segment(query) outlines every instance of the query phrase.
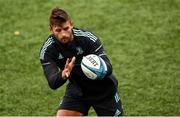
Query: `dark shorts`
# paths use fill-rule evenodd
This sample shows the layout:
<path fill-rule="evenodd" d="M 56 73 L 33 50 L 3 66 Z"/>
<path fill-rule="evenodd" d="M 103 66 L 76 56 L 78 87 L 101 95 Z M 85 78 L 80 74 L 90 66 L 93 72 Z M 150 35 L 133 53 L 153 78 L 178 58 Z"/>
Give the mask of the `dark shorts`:
<path fill-rule="evenodd" d="M 117 92 L 112 98 L 104 99 L 104 101 L 100 101 L 99 103 L 94 103 L 86 101 L 84 101 L 80 99 L 70 97 L 66 97 L 66 95 L 61 102 L 60 105 L 59 109 L 63 109 L 75 111 L 80 112 L 84 114 L 84 116 L 87 116 L 88 114 L 88 112 L 91 106 L 93 107 L 98 117 L 99 116 L 122 116 L 123 114 L 123 110 L 120 98 Z"/>

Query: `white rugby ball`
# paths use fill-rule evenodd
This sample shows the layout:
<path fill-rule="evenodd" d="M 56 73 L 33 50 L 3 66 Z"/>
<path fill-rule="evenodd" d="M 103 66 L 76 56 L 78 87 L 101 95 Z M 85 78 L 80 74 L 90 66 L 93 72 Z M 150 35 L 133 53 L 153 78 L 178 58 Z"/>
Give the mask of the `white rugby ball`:
<path fill-rule="evenodd" d="M 88 55 L 83 57 L 82 61 L 81 62 L 81 68 L 83 72 L 89 79 L 96 80 L 104 78 L 104 75 L 105 77 L 107 71 L 107 67 L 103 59 L 100 57 L 94 54 L 90 54 Z"/>

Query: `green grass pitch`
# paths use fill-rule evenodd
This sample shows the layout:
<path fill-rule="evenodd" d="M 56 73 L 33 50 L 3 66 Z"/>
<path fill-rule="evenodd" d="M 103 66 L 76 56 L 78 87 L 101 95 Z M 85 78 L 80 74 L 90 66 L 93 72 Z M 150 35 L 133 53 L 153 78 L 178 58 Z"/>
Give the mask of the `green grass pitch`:
<path fill-rule="evenodd" d="M 50 89 L 44 76 L 39 61 L 39 50 L 42 44 L 50 33 L 48 29 L 48 17 L 52 8 L 58 6 L 68 11 L 76 27 L 87 29 L 99 36 L 110 59 L 113 66 L 113 70 L 119 82 L 119 90 L 124 107 L 125 115 L 129 116 L 134 115 L 150 116 L 155 115 L 180 115 L 180 0 L 0 0 L 0 86 L 0 116 L 10 116 L 17 115 L 34 116 L 38 115 L 47 116 L 54 116 L 59 103 L 64 93 L 65 85 L 57 90 L 54 91 Z M 97 116 L 92 108 L 89 113 L 90 116 Z M 15 31 L 20 31 L 19 35 L 14 34 Z"/>

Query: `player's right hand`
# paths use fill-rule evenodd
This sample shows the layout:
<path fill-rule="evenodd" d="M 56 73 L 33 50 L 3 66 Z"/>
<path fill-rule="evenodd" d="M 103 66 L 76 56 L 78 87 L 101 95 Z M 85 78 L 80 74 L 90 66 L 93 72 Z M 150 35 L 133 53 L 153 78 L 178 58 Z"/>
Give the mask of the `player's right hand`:
<path fill-rule="evenodd" d="M 74 56 L 70 62 L 69 58 L 67 58 L 65 66 L 63 71 L 62 72 L 62 77 L 64 80 L 68 78 L 70 74 L 75 63 L 75 59 L 76 59 Z"/>

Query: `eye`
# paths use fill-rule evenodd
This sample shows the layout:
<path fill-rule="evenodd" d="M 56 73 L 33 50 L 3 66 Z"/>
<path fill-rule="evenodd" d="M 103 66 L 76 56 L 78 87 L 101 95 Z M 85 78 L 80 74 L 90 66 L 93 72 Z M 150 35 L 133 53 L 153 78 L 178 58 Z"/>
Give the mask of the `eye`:
<path fill-rule="evenodd" d="M 54 31 L 58 32 L 61 32 L 61 29 L 57 29 Z"/>
<path fill-rule="evenodd" d="M 66 32 L 69 28 L 70 27 L 65 27 L 64 29 Z"/>

